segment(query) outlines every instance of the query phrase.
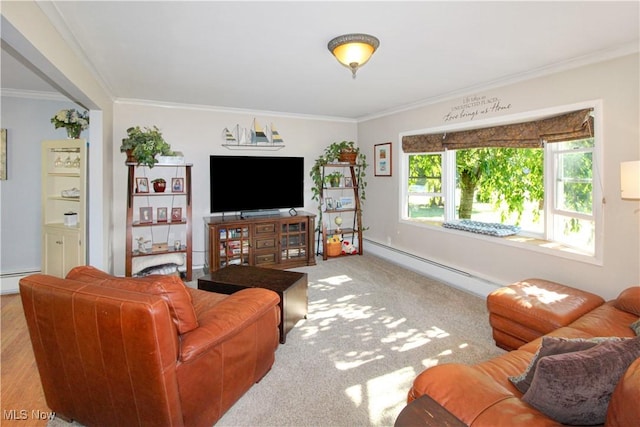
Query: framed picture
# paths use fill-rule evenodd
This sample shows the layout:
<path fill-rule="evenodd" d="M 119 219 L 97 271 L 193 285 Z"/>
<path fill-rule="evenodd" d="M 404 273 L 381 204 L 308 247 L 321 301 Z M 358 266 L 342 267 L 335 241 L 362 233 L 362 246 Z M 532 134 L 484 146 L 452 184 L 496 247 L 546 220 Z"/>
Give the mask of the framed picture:
<path fill-rule="evenodd" d="M 167 222 L 168 218 L 168 208 L 164 207 L 159 207 L 161 208 L 157 208 L 157 222 Z"/>
<path fill-rule="evenodd" d="M 184 192 L 184 178 L 172 178 L 171 185 L 171 191 L 176 193 L 180 193 Z"/>
<path fill-rule="evenodd" d="M 1 129 L 0 132 L 0 180 L 8 180 L 7 171 L 7 129 Z"/>
<path fill-rule="evenodd" d="M 136 178 L 136 193 L 149 193 L 149 187 L 148 180 L 145 176 L 140 178 Z"/>
<path fill-rule="evenodd" d="M 353 182 L 351 177 L 344 177 L 344 187 L 353 187 Z"/>
<path fill-rule="evenodd" d="M 331 210 L 335 209 L 335 204 L 333 198 L 329 197 L 324 198 L 324 200 L 326 210 Z"/>
<path fill-rule="evenodd" d="M 374 145 L 374 176 L 385 176 L 392 177 L 392 143 L 390 142 L 388 143 L 378 144 Z"/>
<path fill-rule="evenodd" d="M 339 198 L 339 202 L 341 210 L 342 209 L 353 209 L 355 206 L 353 197 L 348 196 L 344 198 L 344 196 Z"/>
<path fill-rule="evenodd" d="M 182 220 L 182 208 L 172 208 L 171 211 L 171 222 L 181 222 Z"/>
<path fill-rule="evenodd" d="M 152 223 L 153 221 L 153 209 L 150 207 L 141 207 L 140 210 L 140 223 Z"/>

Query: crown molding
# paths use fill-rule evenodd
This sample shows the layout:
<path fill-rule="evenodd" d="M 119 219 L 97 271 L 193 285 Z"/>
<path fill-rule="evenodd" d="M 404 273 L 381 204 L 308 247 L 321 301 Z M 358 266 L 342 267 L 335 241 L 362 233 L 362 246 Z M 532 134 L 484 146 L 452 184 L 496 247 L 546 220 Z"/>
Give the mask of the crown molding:
<path fill-rule="evenodd" d="M 44 100 L 61 101 L 74 102 L 65 96 L 58 92 L 39 91 L 31 90 L 16 89 L 6 88 L 2 88 L 0 91 L 0 96 L 5 97 L 24 98 L 31 99 Z"/>
<path fill-rule="evenodd" d="M 124 104 L 145 106 L 172 109 L 183 109 L 201 111 L 206 111 L 219 113 L 240 114 L 254 116 L 262 116 L 277 117 L 299 119 L 338 122 L 351 123 L 357 123 L 357 119 L 333 116 L 325 116 L 263 110 L 257 110 L 238 108 L 217 106 L 188 104 L 168 102 L 148 100 L 125 98 L 119 98 L 114 101 L 115 104 Z"/>
<path fill-rule="evenodd" d="M 470 93 L 475 93 L 506 86 L 524 81 L 530 80 L 585 66 L 604 62 L 632 54 L 637 54 L 640 50 L 640 46 L 637 41 L 620 45 L 615 48 L 603 50 L 567 60 L 547 66 L 538 68 L 521 73 L 513 75 L 476 85 L 463 88 L 419 101 L 357 118 L 357 123 L 360 123 L 427 106 L 461 97 Z"/>

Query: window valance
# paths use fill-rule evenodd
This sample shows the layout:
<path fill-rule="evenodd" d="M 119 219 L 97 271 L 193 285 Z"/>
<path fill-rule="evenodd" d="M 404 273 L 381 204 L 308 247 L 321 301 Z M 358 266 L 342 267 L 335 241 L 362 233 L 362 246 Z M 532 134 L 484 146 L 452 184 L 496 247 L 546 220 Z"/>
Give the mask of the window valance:
<path fill-rule="evenodd" d="M 591 114 L 592 109 L 584 109 L 546 118 L 527 122 L 454 132 L 403 136 L 402 141 L 403 151 L 408 153 L 425 152 L 436 152 L 448 149 L 452 150 L 485 147 L 538 148 L 544 142 L 552 142 L 567 141 L 586 138 L 593 136 L 593 118 Z"/>

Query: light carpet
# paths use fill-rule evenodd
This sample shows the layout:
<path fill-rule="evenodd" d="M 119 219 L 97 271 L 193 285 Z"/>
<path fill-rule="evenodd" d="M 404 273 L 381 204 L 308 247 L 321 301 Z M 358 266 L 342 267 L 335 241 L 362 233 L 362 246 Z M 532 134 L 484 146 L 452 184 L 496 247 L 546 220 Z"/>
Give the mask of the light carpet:
<path fill-rule="evenodd" d="M 287 336 L 286 344 L 278 346 L 274 367 L 261 381 L 253 386 L 215 425 L 222 426 L 391 426 L 406 403 L 406 396 L 415 376 L 428 367 L 445 363 L 473 363 L 491 358 L 505 352 L 494 346 L 484 299 L 416 273 L 372 255 L 365 254 L 322 261 L 319 257 L 317 266 L 294 269 L 309 274 L 309 314 Z M 70 424 L 56 420 L 49 423 L 49 427 L 62 427 Z"/>

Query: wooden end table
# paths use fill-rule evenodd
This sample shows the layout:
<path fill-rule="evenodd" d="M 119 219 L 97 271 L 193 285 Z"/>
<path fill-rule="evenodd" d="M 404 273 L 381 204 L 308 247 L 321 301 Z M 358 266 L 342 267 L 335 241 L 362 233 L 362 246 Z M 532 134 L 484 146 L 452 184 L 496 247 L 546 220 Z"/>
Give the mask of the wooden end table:
<path fill-rule="evenodd" d="M 280 297 L 280 306 L 281 321 L 279 326 L 280 334 L 280 343 L 285 344 L 287 334 L 299 320 L 306 318 L 308 307 L 308 281 L 306 273 L 239 265 L 230 265 L 198 279 L 198 289 L 229 295 L 246 288 L 264 288 L 276 292 Z"/>

